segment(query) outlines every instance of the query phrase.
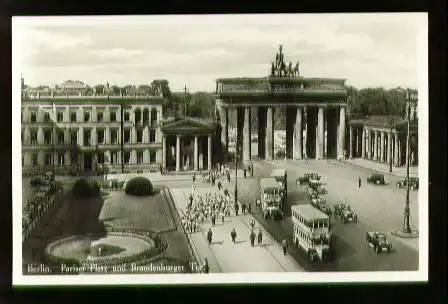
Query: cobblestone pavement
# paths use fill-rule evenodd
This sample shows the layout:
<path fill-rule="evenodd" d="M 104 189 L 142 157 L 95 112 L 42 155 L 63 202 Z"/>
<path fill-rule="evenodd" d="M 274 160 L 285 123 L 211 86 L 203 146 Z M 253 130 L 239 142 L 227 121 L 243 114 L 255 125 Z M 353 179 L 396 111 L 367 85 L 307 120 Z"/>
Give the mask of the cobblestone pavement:
<path fill-rule="evenodd" d="M 224 224 L 218 219 L 215 227 L 211 227 L 211 222 L 207 222 L 202 225 L 200 231 L 189 235 L 196 252 L 202 262 L 207 258 L 209 262 L 211 272 L 233 273 L 254 272 L 296 272 L 303 271 L 302 267 L 290 256 L 283 254 L 281 245 L 268 233 L 263 229 L 263 244 L 252 247 L 249 240 L 250 228 L 249 224 L 253 218 L 250 214 L 236 216 L 233 213 L 232 216 L 225 219 Z M 184 210 L 188 202 L 188 196 L 191 192 L 191 188 L 180 188 L 171 190 L 175 204 L 179 210 Z M 200 194 L 216 192 L 217 188 L 205 187 L 199 187 L 196 191 Z M 206 236 L 209 226 L 213 230 L 213 241 L 210 246 L 207 241 Z M 235 245 L 231 240 L 230 233 L 234 227 L 237 233 L 237 239 Z M 256 233 L 260 226 L 256 220 L 255 231 Z"/>

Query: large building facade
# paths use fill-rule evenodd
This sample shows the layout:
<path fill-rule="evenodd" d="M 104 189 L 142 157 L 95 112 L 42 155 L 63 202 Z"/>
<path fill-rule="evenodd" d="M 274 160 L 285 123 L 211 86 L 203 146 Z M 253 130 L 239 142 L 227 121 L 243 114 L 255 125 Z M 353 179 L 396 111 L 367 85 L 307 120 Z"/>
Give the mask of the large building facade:
<path fill-rule="evenodd" d="M 71 96 L 42 96 L 38 94 L 34 96 L 22 96 L 22 165 L 24 173 L 31 171 L 48 171 L 54 169 L 58 172 L 74 171 L 79 172 L 94 172 L 100 166 L 107 166 L 111 172 L 120 172 L 124 168 L 129 172 L 159 168 L 162 163 L 162 149 L 163 135 L 161 129 L 161 125 L 163 118 L 163 98 L 148 96 Z"/>

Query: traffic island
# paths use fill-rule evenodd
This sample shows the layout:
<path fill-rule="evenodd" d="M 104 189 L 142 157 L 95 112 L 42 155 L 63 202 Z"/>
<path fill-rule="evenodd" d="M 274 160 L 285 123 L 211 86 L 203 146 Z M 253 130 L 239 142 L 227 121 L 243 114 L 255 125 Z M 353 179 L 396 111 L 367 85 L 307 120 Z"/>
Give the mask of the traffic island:
<path fill-rule="evenodd" d="M 413 228 L 412 227 L 410 232 L 406 232 L 402 230 L 404 229 L 398 229 L 391 232 L 391 234 L 397 237 L 402 238 L 418 238 L 419 236 L 419 232 L 417 229 Z"/>

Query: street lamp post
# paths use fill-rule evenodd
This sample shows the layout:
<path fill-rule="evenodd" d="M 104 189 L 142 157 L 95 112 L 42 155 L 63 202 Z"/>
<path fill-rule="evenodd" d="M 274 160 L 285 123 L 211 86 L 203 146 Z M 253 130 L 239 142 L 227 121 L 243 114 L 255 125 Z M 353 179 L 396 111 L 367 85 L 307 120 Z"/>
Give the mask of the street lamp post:
<path fill-rule="evenodd" d="M 393 159 L 392 154 L 392 141 L 390 143 L 388 140 L 389 165 L 389 172 L 392 173 L 393 162 L 392 159 Z M 389 138 L 392 140 L 392 130 L 393 130 L 395 126 L 394 121 L 392 117 L 390 117 L 390 134 Z M 398 147 L 395 147 L 395 149 L 398 149 Z"/>
<path fill-rule="evenodd" d="M 409 204 L 410 206 L 409 198 L 410 186 L 409 177 L 410 155 L 410 103 L 416 98 L 416 94 L 407 89 L 406 95 L 407 121 L 407 127 L 406 150 L 406 185 L 407 183 L 406 192 L 405 209 L 404 216 L 405 214 L 404 221 L 404 225 L 403 229 L 405 233 L 411 233 L 410 220 L 410 209 Z"/>
<path fill-rule="evenodd" d="M 237 180 L 238 160 L 238 146 L 236 146 L 235 161 L 235 187 L 234 192 L 235 204 L 237 204 L 238 200 L 238 191 Z"/>

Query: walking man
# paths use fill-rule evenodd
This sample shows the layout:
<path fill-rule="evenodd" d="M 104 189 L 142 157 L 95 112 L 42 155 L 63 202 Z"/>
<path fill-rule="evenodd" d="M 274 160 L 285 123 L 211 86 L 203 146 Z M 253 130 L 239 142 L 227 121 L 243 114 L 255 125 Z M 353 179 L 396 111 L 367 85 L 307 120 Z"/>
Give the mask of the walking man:
<path fill-rule="evenodd" d="M 255 225 L 255 221 L 256 220 L 252 219 L 250 225 L 253 232 Z"/>
<path fill-rule="evenodd" d="M 260 227 L 258 234 L 258 245 L 260 245 L 261 247 L 263 235 L 261 228 Z"/>
<path fill-rule="evenodd" d="M 194 172 L 192 177 L 193 183 L 194 183 L 196 179 L 196 176 Z"/>
<path fill-rule="evenodd" d="M 286 255 L 287 251 L 287 240 L 285 239 L 283 239 L 282 243 L 283 251 L 284 255 Z"/>
<path fill-rule="evenodd" d="M 244 202 L 242 205 L 242 214 L 244 215 L 246 212 L 246 205 Z"/>
<path fill-rule="evenodd" d="M 255 239 L 255 234 L 253 230 L 252 230 L 250 234 L 250 238 L 251 246 L 254 247 Z"/>
<path fill-rule="evenodd" d="M 360 176 L 358 179 L 358 187 L 360 188 L 361 187 L 361 183 L 362 183 Z"/>
<path fill-rule="evenodd" d="M 248 208 L 248 212 L 250 215 L 251 211 L 251 205 L 249 202 L 248 206 L 247 210 Z"/>
<path fill-rule="evenodd" d="M 230 172 L 227 172 L 227 179 L 230 184 Z"/>
<path fill-rule="evenodd" d="M 237 202 L 235 202 L 234 207 L 236 215 L 237 216 L 238 216 L 239 210 L 239 206 Z"/>
<path fill-rule="evenodd" d="M 207 234 L 207 239 L 210 246 L 212 242 L 212 231 L 210 227 Z"/>
<path fill-rule="evenodd" d="M 221 190 L 221 186 L 222 186 L 220 179 L 217 184 L 218 188 L 218 192 L 219 191 Z"/>
<path fill-rule="evenodd" d="M 231 232 L 231 238 L 233 243 L 235 243 L 235 242 L 237 235 L 235 228 L 233 228 L 233 230 Z"/>
<path fill-rule="evenodd" d="M 212 225 L 213 226 L 215 226 L 216 220 L 216 216 L 214 212 L 211 217 Z"/>
<path fill-rule="evenodd" d="M 246 178 L 247 174 L 247 170 L 246 167 L 244 167 L 243 171 L 244 177 L 245 180 Z"/>
<path fill-rule="evenodd" d="M 203 269 L 203 273 L 209 273 L 209 266 L 207 258 L 205 258 L 204 261 Z"/>

